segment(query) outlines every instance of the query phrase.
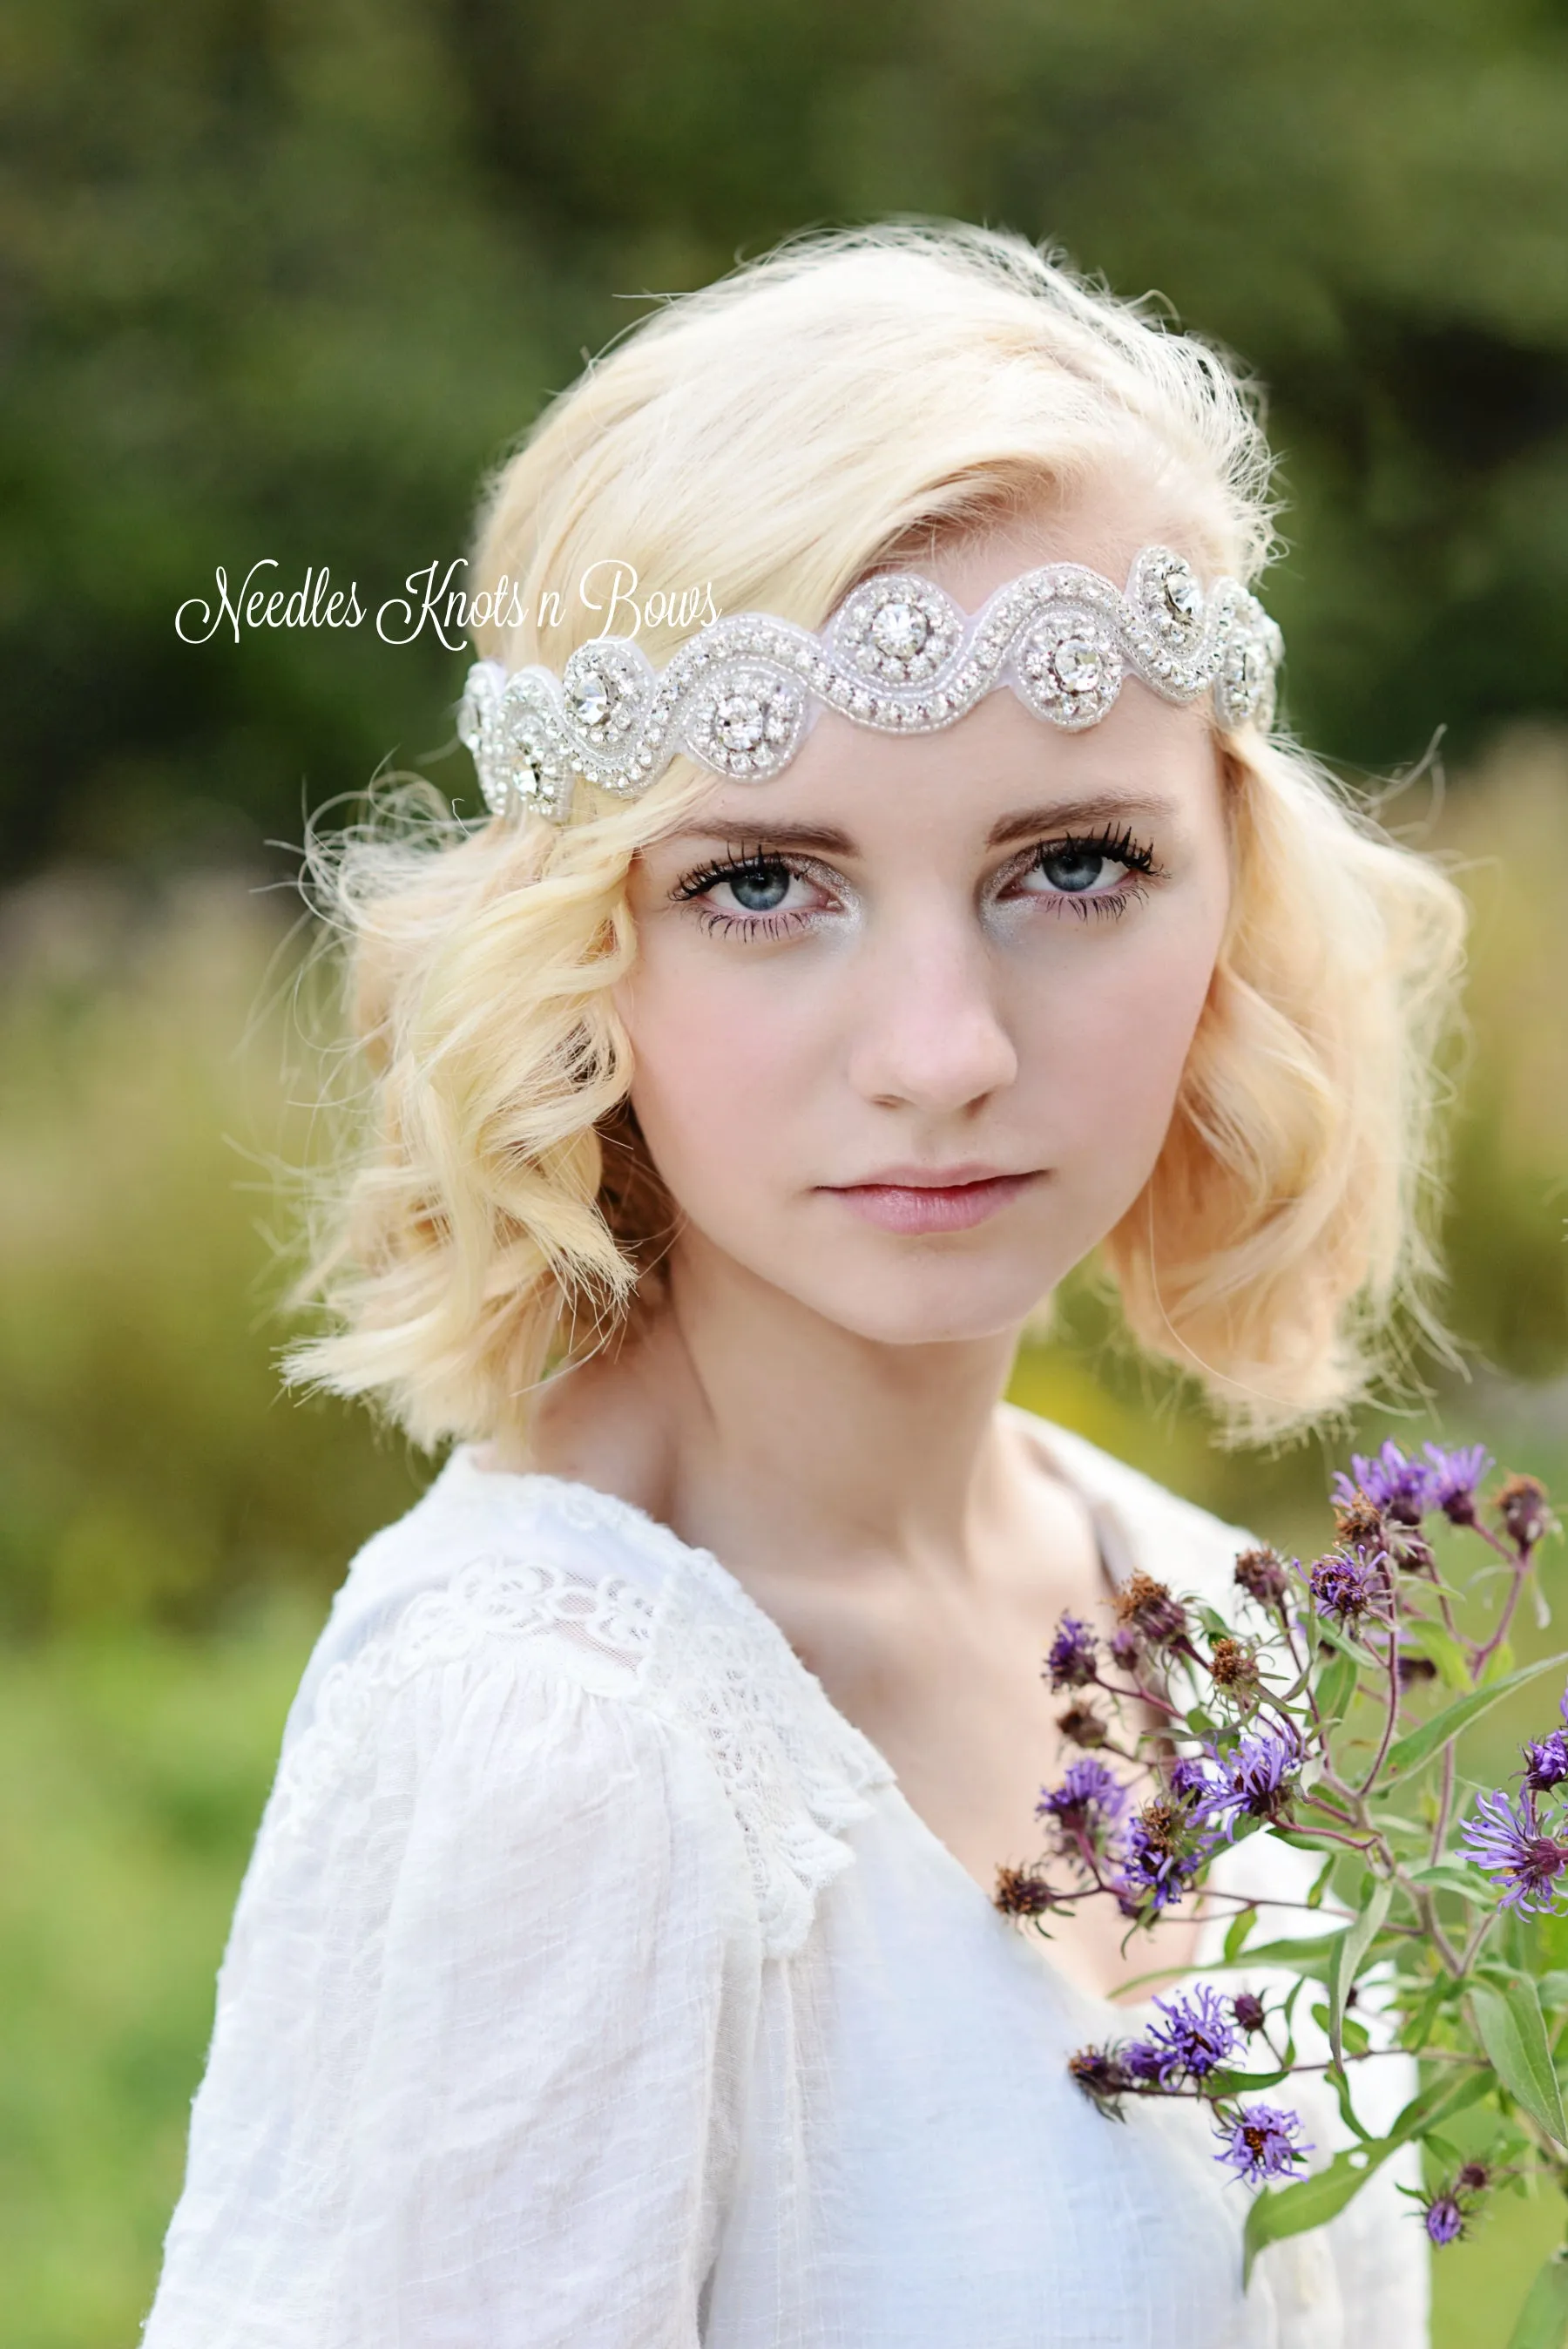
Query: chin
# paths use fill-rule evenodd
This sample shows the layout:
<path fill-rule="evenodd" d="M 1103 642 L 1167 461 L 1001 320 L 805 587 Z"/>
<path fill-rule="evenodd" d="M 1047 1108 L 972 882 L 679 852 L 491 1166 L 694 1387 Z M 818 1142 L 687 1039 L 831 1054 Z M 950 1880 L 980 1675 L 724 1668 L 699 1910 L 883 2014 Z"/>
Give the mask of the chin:
<path fill-rule="evenodd" d="M 863 1284 L 845 1283 L 820 1295 L 795 1286 L 797 1298 L 829 1320 L 867 1341 L 892 1346 L 941 1345 L 990 1339 L 1019 1330 L 1061 1276 L 1048 1269 L 1026 1287 L 1016 1280 L 985 1282 L 961 1276 L 956 1280 L 945 1267 L 939 1280 L 908 1276 L 869 1279 Z"/>

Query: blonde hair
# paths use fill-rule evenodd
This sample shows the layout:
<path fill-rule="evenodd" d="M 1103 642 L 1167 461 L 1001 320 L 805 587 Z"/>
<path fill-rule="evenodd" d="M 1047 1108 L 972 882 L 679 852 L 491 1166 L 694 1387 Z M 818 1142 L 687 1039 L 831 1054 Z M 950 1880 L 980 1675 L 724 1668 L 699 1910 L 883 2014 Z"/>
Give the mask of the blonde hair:
<path fill-rule="evenodd" d="M 758 608 L 819 627 L 856 580 L 909 547 L 1068 500 L 1111 467 L 1148 491 L 1149 538 L 1177 544 L 1204 571 L 1253 579 L 1270 551 L 1269 458 L 1248 390 L 1219 354 L 1082 280 L 1022 240 L 966 228 L 892 227 L 805 239 L 650 315 L 549 409 L 483 498 L 469 576 L 500 615 L 474 631 L 481 654 L 555 666 L 604 624 L 565 590 L 610 558 L 672 588 L 707 581 L 720 610 Z M 348 940 L 351 1026 L 367 1068 L 363 1128 L 331 1200 L 306 1287 L 333 1326 L 291 1353 L 289 1375 L 376 1400 L 420 1444 L 520 1432 L 552 1354 L 628 1313 L 672 1216 L 628 1116 L 629 1052 L 611 997 L 636 949 L 624 888 L 633 856 L 713 784 L 681 761 L 638 802 L 580 802 L 562 831 L 535 816 L 469 829 L 442 816 L 433 793 L 395 793 L 366 825 L 310 846 L 316 903 Z M 1449 1008 L 1462 932 L 1458 893 L 1431 865 L 1384 838 L 1300 750 L 1249 729 L 1222 740 L 1236 871 L 1233 910 L 1166 1142 L 1144 1193 L 1101 1247 L 1134 1338 L 1198 1377 L 1231 1433 L 1261 1437 L 1319 1418 L 1364 1387 L 1394 1306 L 1420 1300 L 1434 1267 L 1422 1227 L 1431 1188 L 1436 1045 Z M 667 622 L 641 633 L 655 661 L 679 639 Z"/>

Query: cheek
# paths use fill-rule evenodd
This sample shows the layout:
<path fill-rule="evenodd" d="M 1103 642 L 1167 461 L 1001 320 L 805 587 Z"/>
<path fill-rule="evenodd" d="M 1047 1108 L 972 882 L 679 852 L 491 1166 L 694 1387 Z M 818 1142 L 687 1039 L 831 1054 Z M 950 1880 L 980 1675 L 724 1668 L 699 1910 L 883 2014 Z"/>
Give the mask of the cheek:
<path fill-rule="evenodd" d="M 633 1049 L 632 1104 L 652 1154 L 674 1198 L 700 1221 L 718 1200 L 756 1195 L 755 1170 L 778 1165 L 784 1130 L 816 1095 L 815 1054 L 807 1020 L 783 990 L 748 986 L 744 971 L 727 972 L 717 986 L 711 968 L 696 969 L 680 952 L 647 955 L 616 999 Z"/>
<path fill-rule="evenodd" d="M 1211 984 L 1222 919 L 1213 916 L 1193 923 L 1175 938 L 1140 940 L 1139 950 L 1110 956 L 1074 990 L 1070 1018 L 1061 1019 L 1059 1002 L 1037 1023 L 1030 1059 L 1047 1112 L 1068 1150 L 1088 1154 L 1106 1176 L 1119 1171 L 1133 1194 L 1140 1187 L 1162 1143 Z"/>

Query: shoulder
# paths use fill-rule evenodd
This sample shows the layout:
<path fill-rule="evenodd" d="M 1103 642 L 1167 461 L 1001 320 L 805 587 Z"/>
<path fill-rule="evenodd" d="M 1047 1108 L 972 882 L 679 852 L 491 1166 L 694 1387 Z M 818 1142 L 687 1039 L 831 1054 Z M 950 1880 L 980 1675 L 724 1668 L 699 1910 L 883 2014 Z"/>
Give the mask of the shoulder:
<path fill-rule="evenodd" d="M 739 1830 L 769 1954 L 787 1954 L 803 1942 L 820 1889 L 851 1857 L 841 1831 L 868 1810 L 867 1789 L 891 1775 L 872 1748 L 840 1718 L 776 1628 L 720 1565 L 632 1506 L 590 1487 L 544 1476 L 490 1474 L 459 1450 L 415 1508 L 368 1542 L 354 1561 L 291 1709 L 271 1823 L 282 1828 L 369 1771 L 402 1781 L 406 1808 L 453 1752 L 534 1751 L 533 1780 L 509 1770 L 508 1794 L 549 1802 L 566 1719 L 576 1753 L 602 1749 L 606 1769 L 634 1768 L 636 1747 L 676 1748 Z"/>
<path fill-rule="evenodd" d="M 1253 1544 L 1254 1536 L 1202 1508 L 1078 1434 L 1009 1403 L 1003 1407 L 1050 1466 L 1088 1503 L 1100 1525 L 1113 1536 L 1107 1545 L 1118 1579 L 1139 1568 L 1174 1588 L 1215 1601 L 1230 1588 L 1236 1555 Z"/>

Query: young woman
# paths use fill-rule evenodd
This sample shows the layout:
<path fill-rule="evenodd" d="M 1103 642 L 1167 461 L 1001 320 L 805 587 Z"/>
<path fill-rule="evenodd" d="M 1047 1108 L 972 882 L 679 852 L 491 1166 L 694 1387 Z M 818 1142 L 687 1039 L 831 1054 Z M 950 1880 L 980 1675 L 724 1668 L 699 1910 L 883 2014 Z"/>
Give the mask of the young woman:
<path fill-rule="evenodd" d="M 1071 2052 L 1132 2020 L 1106 2003 L 1137 1969 L 1201 1960 L 1199 1919 L 1126 1954 L 1114 1904 L 1085 1906 L 1044 1943 L 992 1904 L 998 1866 L 1037 1852 L 1037 1795 L 1066 1758 L 1040 1661 L 1063 1610 L 1092 1620 L 1138 1568 L 1187 1591 L 1226 1586 L 1242 1537 L 1001 1399 L 1020 1333 L 1068 1269 L 1098 1249 L 1137 1339 L 1199 1380 L 1233 1433 L 1274 1434 L 1356 1392 L 1378 1327 L 1419 1275 L 1432 1046 L 1458 953 L 1449 885 L 1352 813 L 1308 759 L 1270 730 L 1278 633 L 1246 587 L 1268 549 L 1267 458 L 1248 403 L 1221 359 L 1003 236 L 902 230 L 809 241 L 655 315 L 557 402 L 491 486 L 476 543 L 478 668 L 462 716 L 494 818 L 478 828 L 402 815 L 320 853 L 318 876 L 348 942 L 369 1124 L 318 1275 L 334 1321 L 295 1371 L 377 1402 L 422 1445 L 457 1444 L 426 1499 L 356 1558 L 303 1682 L 236 1920 L 147 2349 L 1344 2349 L 1425 2337 L 1424 2240 L 1387 2175 L 1331 2227 L 1272 2250 L 1243 2292 L 1239 2243 L 1247 2199 L 1193 2107 L 1142 2106 L 1112 2127 L 1071 2082 Z M 1402 2058 L 1372 2068 L 1369 2116 L 1408 2094 Z M 1306 2131 L 1326 2159 L 1338 2120 L 1313 2108 Z"/>

